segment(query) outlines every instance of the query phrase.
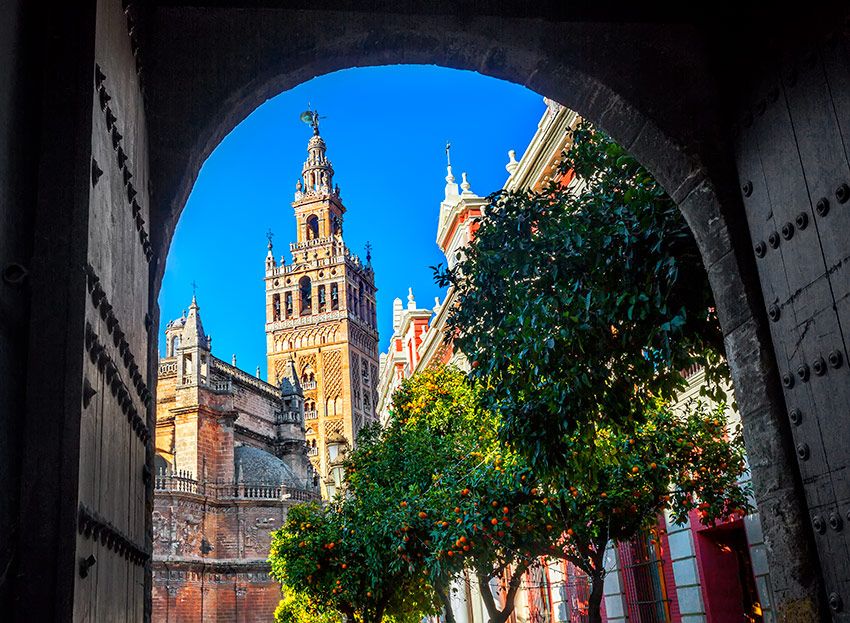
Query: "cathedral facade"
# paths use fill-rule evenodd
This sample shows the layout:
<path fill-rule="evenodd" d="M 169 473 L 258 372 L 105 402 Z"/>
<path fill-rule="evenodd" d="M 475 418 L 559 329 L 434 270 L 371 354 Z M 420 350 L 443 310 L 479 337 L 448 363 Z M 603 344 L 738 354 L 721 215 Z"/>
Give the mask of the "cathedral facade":
<path fill-rule="evenodd" d="M 166 332 L 166 356 L 160 359 L 158 371 L 154 509 L 153 514 L 153 621 L 159 623 L 268 622 L 280 598 L 280 585 L 267 574 L 270 533 L 283 525 L 288 507 L 295 503 L 319 499 L 318 477 L 307 457 L 304 429 L 304 397 L 293 361 L 282 368 L 274 386 L 212 355 L 198 306 L 194 297 L 187 313 L 168 324 Z"/>
<path fill-rule="evenodd" d="M 295 365 L 304 392 L 306 436 L 310 458 L 320 476 L 323 496 L 332 497 L 341 484 L 340 448 L 352 445 L 360 428 L 376 419 L 378 360 L 378 343 L 374 275 L 368 251 L 365 264 L 348 249 L 343 238 L 344 207 L 324 140 L 319 134 L 318 117 L 315 113 L 305 113 L 312 122 L 313 134 L 308 143 L 308 155 L 297 183 L 293 206 L 297 233 L 295 241 L 290 244 L 290 262 L 275 260 L 271 240 L 265 266 L 267 358 L 269 382 L 275 386 L 290 365 Z"/>

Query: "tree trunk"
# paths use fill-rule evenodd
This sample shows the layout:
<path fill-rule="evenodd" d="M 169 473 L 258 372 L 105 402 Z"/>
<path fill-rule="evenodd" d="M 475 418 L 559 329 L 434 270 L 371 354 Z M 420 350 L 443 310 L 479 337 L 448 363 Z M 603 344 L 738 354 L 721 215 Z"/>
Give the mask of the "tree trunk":
<path fill-rule="evenodd" d="M 588 623 L 602 623 L 601 609 L 604 587 L 604 574 L 599 573 L 590 574 L 591 588 L 588 605 Z"/>
<path fill-rule="evenodd" d="M 506 596 L 506 601 L 504 609 L 499 611 L 491 592 L 489 583 L 490 577 L 486 574 L 478 573 L 479 584 L 479 588 L 490 618 L 489 623 L 506 623 L 514 611 L 516 594 L 520 587 L 523 575 L 529 567 L 529 563 L 524 562 L 519 564 L 513 571 Z"/>
<path fill-rule="evenodd" d="M 443 590 L 443 588 L 439 586 L 435 586 L 435 590 L 444 607 L 445 621 L 447 623 L 456 623 L 452 608 L 449 590 Z"/>

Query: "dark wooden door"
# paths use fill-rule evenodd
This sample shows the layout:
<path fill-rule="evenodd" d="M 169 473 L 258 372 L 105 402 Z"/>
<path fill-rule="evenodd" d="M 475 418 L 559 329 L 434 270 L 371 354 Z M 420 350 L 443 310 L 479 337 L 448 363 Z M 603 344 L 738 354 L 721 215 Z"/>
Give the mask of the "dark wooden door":
<path fill-rule="evenodd" d="M 738 146 L 737 161 L 744 202 L 792 431 L 829 603 L 835 621 L 850 621 L 850 472 L 850 370 L 847 345 L 850 334 L 850 110 L 850 42 L 847 37 L 834 36 L 797 57 L 779 60 L 757 91 L 752 108 L 745 117 Z"/>
<path fill-rule="evenodd" d="M 119 0 L 98 0 L 96 16 L 95 61 L 92 71 L 91 185 L 88 215 L 87 260 L 83 268 L 87 290 L 82 327 L 84 335 L 77 519 L 77 556 L 80 566 L 74 589 L 74 621 L 142 621 L 148 618 L 150 541 L 148 535 L 152 452 L 151 415 L 152 411 L 150 334 L 155 331 L 149 311 L 151 267 L 154 259 L 148 238 L 148 184 L 146 126 L 134 35 L 135 26 L 133 10 Z"/>

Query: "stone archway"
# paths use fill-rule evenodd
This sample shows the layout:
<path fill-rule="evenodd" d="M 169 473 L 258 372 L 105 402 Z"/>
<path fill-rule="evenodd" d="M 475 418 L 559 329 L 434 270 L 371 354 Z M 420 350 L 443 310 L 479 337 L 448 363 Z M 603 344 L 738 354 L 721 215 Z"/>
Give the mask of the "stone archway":
<path fill-rule="evenodd" d="M 606 130 L 651 170 L 679 205 L 696 236 L 715 296 L 743 417 L 759 506 L 764 509 L 766 536 L 778 574 L 774 591 L 781 602 L 814 610 L 818 580 L 805 569 L 813 553 L 800 499 L 801 492 L 784 416 L 785 407 L 779 393 L 768 391 L 778 380 L 747 232 L 742 227 L 740 200 L 733 175 L 718 163 L 720 144 L 704 146 L 701 154 L 688 132 L 674 134 L 681 111 L 643 109 L 627 97 L 631 85 L 622 75 L 636 69 L 634 58 L 625 53 L 630 43 L 662 36 L 655 24 L 622 31 L 623 40 L 604 53 L 622 63 L 618 74 L 598 64 L 594 26 L 553 24 L 538 19 L 508 20 L 490 16 L 457 21 L 448 16 L 345 14 L 264 10 L 211 12 L 179 8 L 162 10 L 153 21 L 155 50 L 180 35 L 187 42 L 206 42 L 190 56 L 177 57 L 193 67 L 192 81 L 184 81 L 188 68 L 171 62 L 166 70 L 152 64 L 151 166 L 155 184 L 164 202 L 151 208 L 163 211 L 150 217 L 163 229 L 151 233 L 164 258 L 170 236 L 203 161 L 229 131 L 265 100 L 314 76 L 349 67 L 401 63 L 427 63 L 472 70 L 523 85 L 574 109 Z M 673 72 L 685 65 L 707 73 L 706 61 L 685 44 L 697 31 L 685 25 L 666 32 L 671 47 L 643 47 L 640 63 L 659 63 Z M 698 94 L 676 75 L 677 106 L 695 106 Z M 716 111 L 707 108 L 702 123 L 717 130 Z M 169 112 L 175 109 L 197 117 L 192 123 Z M 159 149 L 164 138 L 168 149 Z"/>
<path fill-rule="evenodd" d="M 766 110 L 777 98 L 748 91 L 753 78 L 773 80 L 774 70 L 757 57 L 791 53 L 788 33 L 816 39 L 837 22 L 828 14 L 763 16 L 758 10 L 727 12 L 713 5 L 629 11 L 604 0 L 590 8 L 545 2 L 490 6 L 444 1 L 376 2 L 365 9 L 344 0 L 289 3 L 285 9 L 257 0 L 200 2 L 95 0 L 38 16 L 32 3 L 14 2 L 22 48 L 0 40 L 0 51 L 11 54 L 17 100 L 0 103 L 0 112 L 12 111 L 41 142 L 0 161 L 0 170 L 21 173 L 23 190 L 0 178 L 0 186 L 20 201 L 1 210 L 23 220 L 21 262 L 29 268 L 29 341 L 9 352 L 28 359 L 25 382 L 26 430 L 1 423 L 21 441 L 23 467 L 1 486 L 19 513 L 0 516 L 0 526 L 17 535 L 11 567 L 15 591 L 0 593 L 21 620 L 146 619 L 149 580 L 144 553 L 150 549 L 151 453 L 144 440 L 154 420 L 149 385 L 155 374 L 156 300 L 170 238 L 200 165 L 223 136 L 263 100 L 316 75 L 344 67 L 399 63 L 431 63 L 476 71 L 527 86 L 574 109 L 605 129 L 645 164 L 679 203 L 698 240 L 714 291 L 743 415 L 758 499 L 765 522 L 779 612 L 788 620 L 815 620 L 821 610 L 819 568 L 787 423 L 773 347 L 782 337 L 769 334 L 761 288 L 750 239 L 756 212 L 744 213 L 736 172 L 734 120 L 747 109 Z M 738 141 L 746 150 L 764 136 L 744 133 Z M 34 69 L 42 78 L 38 89 L 22 78 Z M 38 486 L 25 486 L 19 474 L 36 474 Z M 782 174 L 785 162 L 765 163 L 767 171 Z M 843 587 L 829 603 L 839 614 Z M 49 376 L 42 373 L 47 360 L 57 362 Z M 2 326 L 4 337 L 25 325 Z M 21 113 L 26 107 L 41 111 L 41 116 Z M 805 260 L 788 256 L 788 267 Z M 16 361 L 3 350 L 2 362 Z"/>

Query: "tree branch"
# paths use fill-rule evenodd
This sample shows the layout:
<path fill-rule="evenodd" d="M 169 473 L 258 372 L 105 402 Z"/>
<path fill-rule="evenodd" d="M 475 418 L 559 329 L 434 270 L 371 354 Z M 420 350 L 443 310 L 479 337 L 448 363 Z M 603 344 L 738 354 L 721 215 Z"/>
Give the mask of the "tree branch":
<path fill-rule="evenodd" d="M 521 584 L 523 576 L 532 563 L 524 561 L 514 569 L 509 585 L 509 589 L 506 598 L 506 604 L 502 614 L 505 619 L 513 612 L 515 605 L 515 600 L 516 594 Z"/>
<path fill-rule="evenodd" d="M 481 571 L 476 573 L 478 579 L 480 592 L 491 621 L 498 617 L 500 613 L 496 606 L 489 583 L 490 577 Z"/>

